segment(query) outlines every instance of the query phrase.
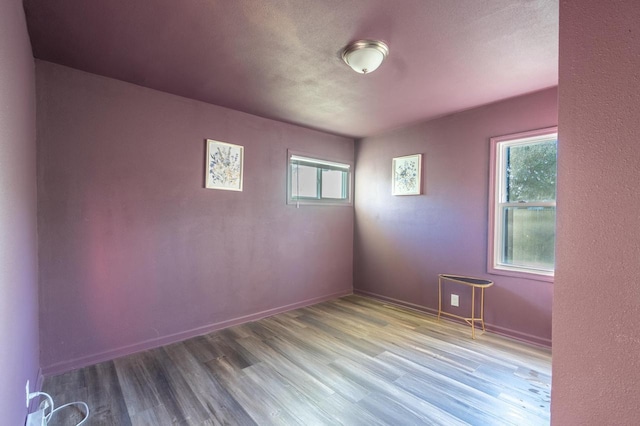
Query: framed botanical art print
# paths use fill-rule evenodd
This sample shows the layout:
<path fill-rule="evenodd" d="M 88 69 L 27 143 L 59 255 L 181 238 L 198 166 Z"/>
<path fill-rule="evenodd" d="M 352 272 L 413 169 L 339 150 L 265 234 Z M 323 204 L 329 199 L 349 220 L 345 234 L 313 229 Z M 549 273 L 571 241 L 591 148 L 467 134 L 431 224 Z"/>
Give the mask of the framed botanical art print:
<path fill-rule="evenodd" d="M 206 159 L 205 164 L 206 176 L 205 187 L 209 189 L 215 189 L 237 191 L 243 191 L 243 169 L 244 147 L 242 146 L 207 139 Z"/>
<path fill-rule="evenodd" d="M 421 183 L 422 179 L 422 154 L 411 155 L 393 158 L 392 167 L 392 195 L 417 195 L 421 194 L 422 187 Z"/>

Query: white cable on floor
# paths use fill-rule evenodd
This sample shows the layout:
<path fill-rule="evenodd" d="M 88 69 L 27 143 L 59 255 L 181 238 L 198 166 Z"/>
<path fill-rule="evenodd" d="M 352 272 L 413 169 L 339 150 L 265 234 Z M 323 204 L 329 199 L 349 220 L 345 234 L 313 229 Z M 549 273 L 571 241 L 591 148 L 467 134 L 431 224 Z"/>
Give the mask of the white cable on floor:
<path fill-rule="evenodd" d="M 83 420 L 76 424 L 76 426 L 80 426 L 81 425 L 88 419 L 90 410 L 88 406 L 85 402 L 81 401 L 76 401 L 74 402 L 68 403 L 54 409 L 49 415 L 49 419 L 46 420 L 47 424 L 49 422 L 52 415 L 63 408 L 70 406 L 77 405 L 83 405 L 85 408 L 86 412 L 85 416 Z"/>
<path fill-rule="evenodd" d="M 33 392 L 28 395 L 29 399 L 29 401 L 34 398 L 38 396 L 44 396 L 49 400 L 51 413 L 47 416 L 51 415 L 54 409 L 54 402 L 52 396 L 45 392 Z M 43 417 L 46 419 L 47 415 Z"/>
<path fill-rule="evenodd" d="M 44 416 L 44 420 L 45 424 L 49 423 L 53 415 L 53 414 L 66 407 L 76 405 L 80 405 L 84 406 L 86 410 L 85 417 L 78 423 L 74 426 L 79 426 L 86 422 L 89 416 L 90 412 L 88 405 L 82 401 L 77 401 L 65 404 L 59 407 L 55 408 L 53 398 L 48 393 L 44 392 L 35 392 L 30 394 L 29 395 L 29 400 L 37 396 L 45 396 L 49 400 L 50 404 L 50 413 Z"/>

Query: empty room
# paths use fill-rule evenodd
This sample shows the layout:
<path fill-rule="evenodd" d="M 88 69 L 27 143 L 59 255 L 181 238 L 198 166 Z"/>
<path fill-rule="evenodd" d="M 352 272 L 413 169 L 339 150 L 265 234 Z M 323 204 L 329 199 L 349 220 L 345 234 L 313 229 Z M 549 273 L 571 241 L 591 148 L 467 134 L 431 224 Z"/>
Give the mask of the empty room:
<path fill-rule="evenodd" d="M 1 0 L 0 11 L 0 425 L 638 425 L 637 386 L 640 380 L 640 47 L 640 3 L 634 0 L 352 0 L 183 0 Z"/>

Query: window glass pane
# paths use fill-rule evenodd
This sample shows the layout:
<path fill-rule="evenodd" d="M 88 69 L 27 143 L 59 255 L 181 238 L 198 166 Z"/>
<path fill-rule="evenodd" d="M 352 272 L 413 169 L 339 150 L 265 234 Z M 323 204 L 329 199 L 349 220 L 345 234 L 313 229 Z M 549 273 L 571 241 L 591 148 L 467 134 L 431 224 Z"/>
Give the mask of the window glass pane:
<path fill-rule="evenodd" d="M 342 199 L 346 198 L 346 193 L 345 195 L 343 189 L 344 187 L 343 182 L 346 177 L 346 172 L 338 170 L 334 170 L 322 169 L 322 176 L 321 180 L 322 184 L 322 198 Z"/>
<path fill-rule="evenodd" d="M 318 198 L 318 175 L 316 167 L 302 165 L 292 164 L 291 167 L 292 168 L 291 179 L 292 197 L 299 197 Z"/>
<path fill-rule="evenodd" d="M 556 140 L 537 143 L 510 146 L 506 150 L 506 186 L 507 202 L 538 201 L 554 201 L 556 197 Z"/>
<path fill-rule="evenodd" d="M 288 188 L 287 203 L 299 205 L 303 204 L 352 205 L 349 186 L 351 181 L 352 165 L 297 155 L 289 151 L 288 182 Z"/>
<path fill-rule="evenodd" d="M 555 252 L 554 242 L 555 230 L 555 207 L 503 207 L 503 249 L 502 264 L 512 266 L 519 266 L 547 270 L 554 270 Z"/>

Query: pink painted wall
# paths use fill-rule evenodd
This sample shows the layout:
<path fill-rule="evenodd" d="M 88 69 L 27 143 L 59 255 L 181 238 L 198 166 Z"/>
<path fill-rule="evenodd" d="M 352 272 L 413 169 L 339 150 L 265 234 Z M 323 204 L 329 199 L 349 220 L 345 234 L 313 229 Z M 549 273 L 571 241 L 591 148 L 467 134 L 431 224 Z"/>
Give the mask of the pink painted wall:
<path fill-rule="evenodd" d="M 640 409 L 638 394 L 640 379 L 640 76 L 640 3 L 636 0 L 600 1 L 594 0 L 560 2 L 559 125 L 559 172 L 557 266 L 553 315 L 554 352 L 553 358 L 552 424 L 561 425 L 636 425 L 640 423 Z"/>
<path fill-rule="evenodd" d="M 25 400 L 25 381 L 31 380 L 31 391 L 36 386 L 39 364 L 38 325 L 36 194 L 36 117 L 34 64 L 21 0 L 0 1 L 0 270 L 0 423 L 8 425 L 23 425 L 26 413 Z"/>
<path fill-rule="evenodd" d="M 46 373 L 64 370 L 184 338 L 238 321 L 352 292 L 353 242 L 353 207 L 288 206 L 286 204 L 286 153 L 288 148 L 352 162 L 354 140 L 297 127 L 36 60 L 38 100 L 38 184 L 41 294 L 42 364 Z M 204 161 L 206 137 L 245 146 L 244 192 L 204 190 Z"/>
<path fill-rule="evenodd" d="M 356 145 L 356 196 L 354 288 L 358 292 L 384 297 L 411 304 L 433 311 L 438 307 L 437 274 L 448 273 L 484 277 L 494 281 L 496 285 L 487 291 L 486 320 L 494 330 L 541 344 L 551 345 L 552 283 L 487 274 L 487 253 L 489 150 L 489 137 L 557 125 L 557 90 L 553 88 L 532 94 L 496 103 L 404 128 L 383 135 L 362 139 Z M 420 196 L 391 196 L 391 158 L 423 152 L 425 194 Z M 462 314 L 470 310 L 470 292 L 454 290 L 461 295 L 461 308 L 451 308 L 450 312 Z M 447 294 L 456 287 L 447 287 Z"/>

